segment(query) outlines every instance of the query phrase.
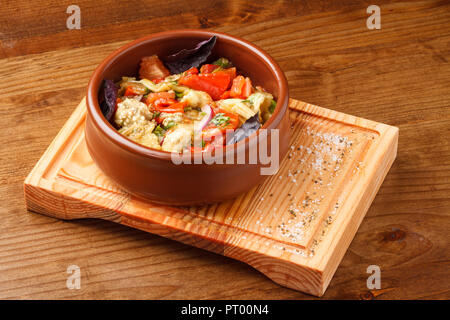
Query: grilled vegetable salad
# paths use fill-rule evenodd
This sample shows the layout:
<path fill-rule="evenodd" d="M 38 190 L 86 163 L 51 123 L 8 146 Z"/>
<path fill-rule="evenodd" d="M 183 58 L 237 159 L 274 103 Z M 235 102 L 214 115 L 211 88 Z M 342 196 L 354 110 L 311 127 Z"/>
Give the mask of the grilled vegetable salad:
<path fill-rule="evenodd" d="M 117 83 L 106 79 L 100 97 L 101 110 L 106 119 L 117 128 L 120 133 L 132 140 L 147 147 L 170 152 L 199 152 L 238 142 L 256 131 L 270 118 L 276 107 L 276 103 L 272 95 L 260 87 L 253 85 L 251 79 L 239 74 L 231 62 L 225 58 L 221 58 L 211 63 L 205 63 L 216 41 L 216 36 L 200 43 L 195 48 L 182 50 L 170 56 L 163 62 L 155 55 L 143 58 L 140 64 L 139 79 L 132 77 L 124 77 Z"/>

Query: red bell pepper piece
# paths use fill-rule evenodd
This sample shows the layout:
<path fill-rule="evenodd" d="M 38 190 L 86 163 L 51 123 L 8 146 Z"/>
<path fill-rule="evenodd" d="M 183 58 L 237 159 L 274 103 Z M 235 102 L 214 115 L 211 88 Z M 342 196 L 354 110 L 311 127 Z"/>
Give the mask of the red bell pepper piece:
<path fill-rule="evenodd" d="M 184 72 L 184 75 L 189 75 L 198 74 L 199 72 L 197 68 L 195 67 L 193 67 Z"/>
<path fill-rule="evenodd" d="M 203 65 L 202 65 L 200 69 L 200 73 L 205 74 L 213 72 L 216 69 L 220 67 L 218 65 L 210 64 L 205 64 Z"/>
<path fill-rule="evenodd" d="M 173 92 L 154 92 L 156 93 L 152 93 L 148 94 L 147 98 L 146 98 L 145 102 L 147 105 L 151 104 L 157 100 L 157 99 L 162 98 L 175 99 L 175 93 Z"/>
<path fill-rule="evenodd" d="M 236 68 L 234 67 L 230 68 L 229 68 L 221 70 L 221 72 L 229 73 L 231 77 L 231 79 L 234 79 L 236 76 Z"/>
<path fill-rule="evenodd" d="M 156 100 L 155 100 L 153 104 L 154 108 L 158 111 L 160 112 L 171 113 L 184 112 L 184 108 L 186 107 L 187 103 L 185 102 L 178 102 L 177 100 L 169 98 L 160 98 Z"/>
<path fill-rule="evenodd" d="M 124 96 L 129 96 L 142 95 L 149 91 L 145 88 L 146 87 L 135 85 L 127 85 L 126 90 L 125 88 Z"/>
<path fill-rule="evenodd" d="M 236 98 L 247 99 L 251 94 L 253 89 L 251 81 L 248 77 L 246 79 L 242 76 L 237 76 L 233 81 L 232 86 L 230 90 L 230 96 L 234 98 Z"/>
<path fill-rule="evenodd" d="M 225 144 L 225 135 L 227 130 L 235 130 L 239 125 L 239 119 L 238 115 L 226 111 L 222 109 L 218 109 L 218 113 L 222 113 L 224 117 L 228 117 L 229 120 L 221 124 L 217 125 L 211 122 L 202 130 L 202 136 L 205 141 L 211 141 L 217 143 Z"/>
<path fill-rule="evenodd" d="M 157 84 L 164 81 L 166 79 L 164 78 L 161 78 L 157 79 L 153 79 L 152 82 L 156 84 Z"/>
<path fill-rule="evenodd" d="M 178 82 L 180 85 L 184 85 L 196 90 L 200 90 L 205 92 L 209 94 L 214 100 L 218 100 L 221 96 L 229 87 L 231 83 L 231 75 L 227 72 L 220 71 L 212 73 L 193 75 L 187 75 L 180 78 Z"/>
<path fill-rule="evenodd" d="M 228 91 L 230 90 L 226 91 L 221 95 L 220 99 L 228 99 L 230 96 L 230 91 Z"/>

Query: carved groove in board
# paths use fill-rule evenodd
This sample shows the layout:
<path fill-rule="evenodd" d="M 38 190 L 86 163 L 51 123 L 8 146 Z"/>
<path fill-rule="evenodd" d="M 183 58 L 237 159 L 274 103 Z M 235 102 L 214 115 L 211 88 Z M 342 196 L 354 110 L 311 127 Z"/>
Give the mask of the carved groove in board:
<path fill-rule="evenodd" d="M 26 180 L 24 187 L 27 205 L 30 210 L 65 219 L 90 218 L 101 218 L 153 233 L 246 262 L 281 285 L 316 295 L 322 295 L 384 177 L 395 157 L 398 132 L 396 128 L 300 102 L 291 99 L 292 140 L 289 155 L 283 160 L 278 174 L 270 177 L 261 185 L 234 200 L 202 207 L 171 207 L 149 203 L 129 195 L 109 179 L 95 166 L 86 149 L 84 138 L 84 101 L 80 104 Z M 347 198 L 359 202 L 350 206 Z"/>

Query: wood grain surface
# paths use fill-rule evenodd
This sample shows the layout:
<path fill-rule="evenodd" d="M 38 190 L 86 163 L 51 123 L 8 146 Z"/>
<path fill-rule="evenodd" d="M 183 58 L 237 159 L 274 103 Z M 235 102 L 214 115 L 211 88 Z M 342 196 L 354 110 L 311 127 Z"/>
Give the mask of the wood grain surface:
<path fill-rule="evenodd" d="M 71 2 L 17 0 L 3 4 L 0 13 L 0 68 L 2 79 L 0 86 L 1 165 L 0 170 L 0 298 L 34 299 L 38 298 L 213 299 L 309 299 L 313 297 L 277 285 L 245 264 L 211 253 L 130 228 L 101 220 L 62 221 L 26 211 L 23 196 L 23 181 L 85 93 L 86 84 L 95 66 L 111 51 L 127 41 L 154 32 L 178 28 L 207 28 L 240 36 L 262 47 L 277 60 L 288 78 L 292 98 L 399 127 L 401 131 L 397 158 L 342 261 L 323 298 L 328 299 L 449 299 L 450 155 L 450 4 L 446 1 L 376 1 L 381 9 L 381 30 L 367 30 L 366 25 L 368 1 L 308 2 L 286 1 L 197 1 L 195 6 L 181 1 L 148 2 L 77 1 L 82 13 L 81 30 L 66 30 L 66 8 Z M 66 289 L 67 267 L 74 264 L 81 268 L 81 290 Z M 378 265 L 381 269 L 381 290 L 367 290 L 368 265 Z"/>
<path fill-rule="evenodd" d="M 179 206 L 161 205 L 136 198 L 112 181 L 97 167 L 89 153 L 85 137 L 86 103 L 83 99 L 24 181 L 24 190 L 27 208 L 34 212 L 65 220 L 96 218 L 108 220 L 175 240 L 226 256 L 247 263 L 280 285 L 317 296 L 322 296 L 391 166 L 397 154 L 398 128 L 364 119 L 290 99 L 289 108 L 291 136 L 288 153 L 280 164 L 278 172 L 270 176 L 261 184 L 234 199 L 204 206 Z"/>

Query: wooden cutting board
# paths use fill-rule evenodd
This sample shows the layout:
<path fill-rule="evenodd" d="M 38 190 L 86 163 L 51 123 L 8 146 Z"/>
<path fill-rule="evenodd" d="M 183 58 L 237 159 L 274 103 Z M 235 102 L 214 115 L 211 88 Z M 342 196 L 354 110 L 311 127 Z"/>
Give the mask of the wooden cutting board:
<path fill-rule="evenodd" d="M 244 262 L 252 266 L 280 285 L 318 296 L 322 296 L 396 156 L 398 139 L 398 128 L 326 109 L 291 99 L 291 148 L 281 165 L 278 174 L 267 178 L 264 183 L 233 200 L 206 206 L 179 207 L 154 204 L 133 197 L 107 178 L 95 165 L 86 148 L 84 137 L 84 125 L 86 113 L 85 100 L 81 102 L 24 182 L 24 191 L 28 210 L 62 219 L 99 218 L 119 223 L 224 255 Z"/>

